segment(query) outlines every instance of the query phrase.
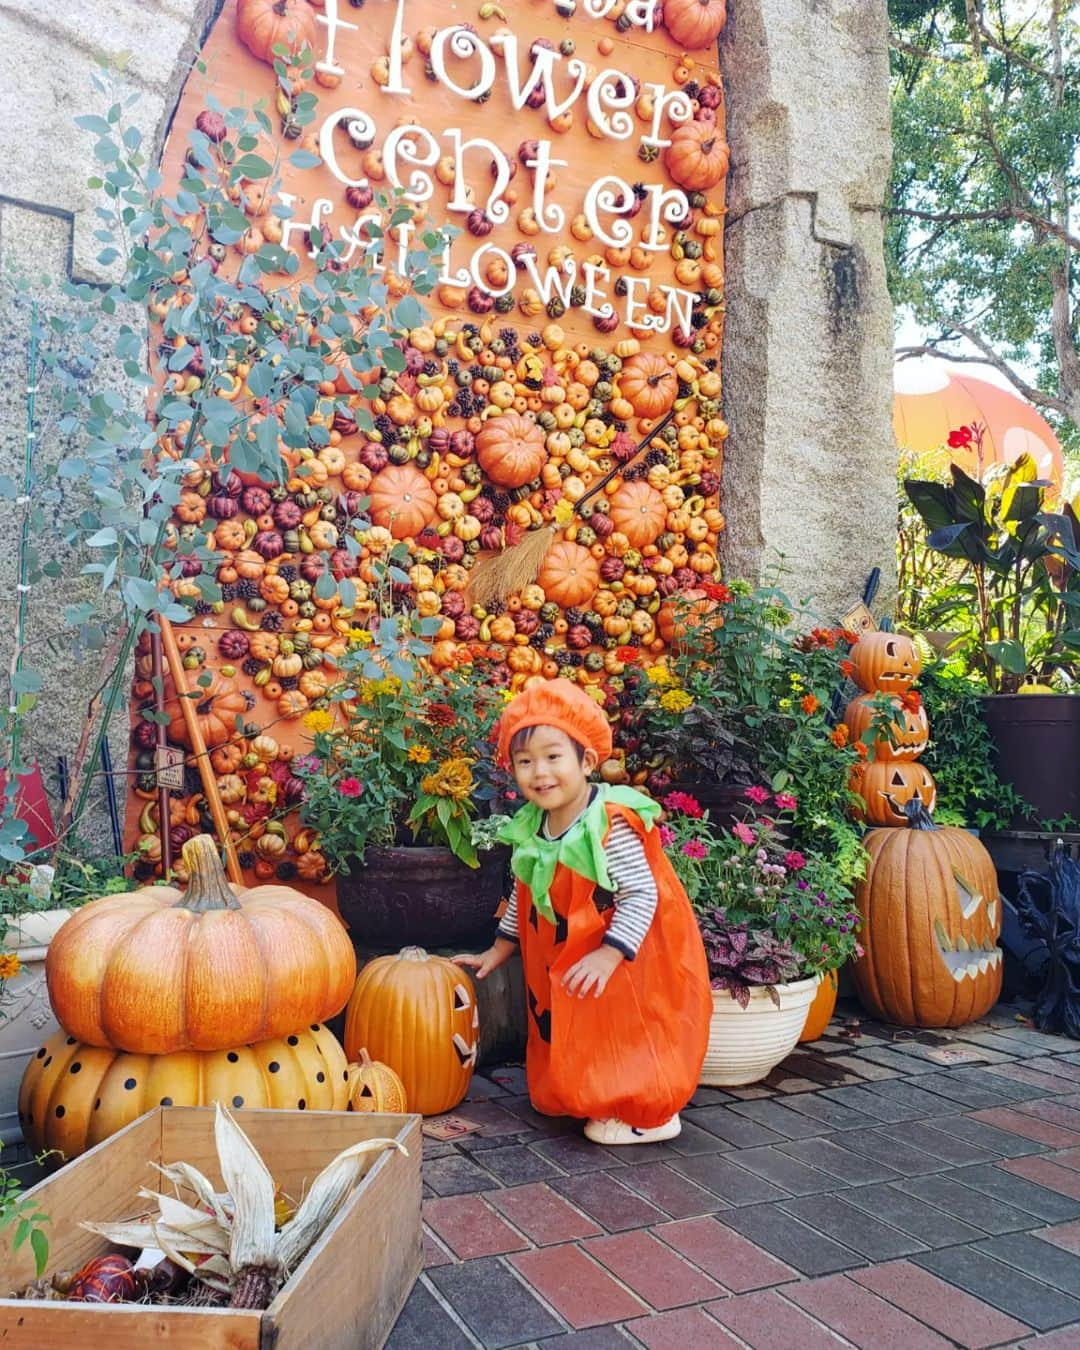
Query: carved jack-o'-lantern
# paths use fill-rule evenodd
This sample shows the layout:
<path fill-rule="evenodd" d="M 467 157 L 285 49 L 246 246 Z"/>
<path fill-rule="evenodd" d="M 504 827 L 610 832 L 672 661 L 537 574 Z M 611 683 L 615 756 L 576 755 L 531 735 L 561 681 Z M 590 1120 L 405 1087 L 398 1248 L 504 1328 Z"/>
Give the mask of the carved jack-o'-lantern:
<path fill-rule="evenodd" d="M 860 999 L 875 1017 L 907 1026 L 956 1027 L 983 1016 L 1001 994 L 1002 953 L 997 944 L 1002 924 L 995 867 L 985 847 L 966 830 L 935 826 L 917 801 L 909 804 L 910 830 L 884 829 L 869 832 L 864 842 L 870 858 L 866 875 L 856 888 L 856 904 L 864 920 L 860 938 L 865 955 L 854 963 L 853 974 Z"/>
<path fill-rule="evenodd" d="M 344 1041 L 350 1061 L 366 1048 L 371 1057 L 391 1067 L 403 1083 L 410 1110 L 433 1116 L 456 1107 L 467 1092 L 477 1057 L 479 1020 L 473 987 L 467 974 L 447 959 L 431 956 L 420 947 L 408 947 L 393 955 L 376 958 L 363 968 L 347 1008 Z"/>
<path fill-rule="evenodd" d="M 912 694 L 906 702 L 899 696 L 892 696 L 891 703 L 893 713 L 887 734 L 877 738 L 874 745 L 875 761 L 913 761 L 925 752 L 929 743 L 929 727 L 926 712 L 920 702 L 914 703 L 918 696 Z M 867 694 L 852 700 L 848 705 L 843 719 L 851 734 L 852 740 L 860 739 L 864 740 L 874 721 L 873 699 L 878 695 Z"/>
<path fill-rule="evenodd" d="M 916 797 L 928 814 L 932 813 L 936 804 L 936 783 L 929 771 L 921 764 L 893 759 L 860 764 L 853 770 L 849 786 L 862 800 L 862 809 L 853 808 L 857 817 L 875 825 L 901 827 L 908 825 L 905 809 Z"/>
<path fill-rule="evenodd" d="M 855 682 L 866 692 L 881 692 L 903 694 L 910 689 L 921 672 L 922 659 L 914 641 L 906 635 L 889 632 L 872 632 L 863 634 L 851 650 L 850 659 L 853 666 Z"/>

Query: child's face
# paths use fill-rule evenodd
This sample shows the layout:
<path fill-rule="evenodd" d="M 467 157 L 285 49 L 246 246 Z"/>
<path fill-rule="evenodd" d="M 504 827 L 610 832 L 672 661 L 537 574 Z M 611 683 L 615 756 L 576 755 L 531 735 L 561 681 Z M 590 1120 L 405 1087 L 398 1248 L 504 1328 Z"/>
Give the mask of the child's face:
<path fill-rule="evenodd" d="M 594 751 L 587 749 L 580 760 L 576 745 L 565 732 L 551 727 L 537 726 L 526 745 L 512 754 L 512 767 L 517 784 L 525 798 L 549 813 L 558 813 L 576 805 L 587 795 L 589 775 L 596 766 L 597 757 Z"/>

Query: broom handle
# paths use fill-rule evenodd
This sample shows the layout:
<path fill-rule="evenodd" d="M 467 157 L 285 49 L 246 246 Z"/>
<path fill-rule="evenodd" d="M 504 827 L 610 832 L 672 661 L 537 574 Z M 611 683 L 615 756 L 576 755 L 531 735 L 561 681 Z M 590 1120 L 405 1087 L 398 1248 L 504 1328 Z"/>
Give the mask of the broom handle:
<path fill-rule="evenodd" d="M 160 628 L 163 647 L 199 770 L 203 789 L 218 834 L 226 855 L 226 869 L 230 880 L 242 886 L 244 879 L 223 804 L 193 701 L 189 696 L 182 659 L 170 621 L 158 613 L 157 622 Z"/>
<path fill-rule="evenodd" d="M 654 440 L 676 416 L 676 409 L 672 408 L 638 445 L 629 460 L 622 464 L 617 464 L 575 502 L 573 510 L 578 515 L 582 506 L 591 498 L 601 493 L 612 479 L 632 467 Z"/>

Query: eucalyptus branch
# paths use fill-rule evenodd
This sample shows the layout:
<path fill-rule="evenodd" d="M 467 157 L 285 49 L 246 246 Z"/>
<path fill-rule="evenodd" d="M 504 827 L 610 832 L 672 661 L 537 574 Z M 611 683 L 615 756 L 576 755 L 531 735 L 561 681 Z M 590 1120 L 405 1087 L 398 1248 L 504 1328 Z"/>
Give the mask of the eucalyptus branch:
<path fill-rule="evenodd" d="M 1011 204 L 1002 207 L 973 211 L 934 212 L 904 207 L 889 207 L 884 210 L 887 216 L 903 217 L 947 225 L 985 221 L 1017 221 L 1031 225 L 1040 233 L 1054 236 L 1066 244 L 1069 249 L 1080 251 L 1080 238 L 1048 216 Z"/>

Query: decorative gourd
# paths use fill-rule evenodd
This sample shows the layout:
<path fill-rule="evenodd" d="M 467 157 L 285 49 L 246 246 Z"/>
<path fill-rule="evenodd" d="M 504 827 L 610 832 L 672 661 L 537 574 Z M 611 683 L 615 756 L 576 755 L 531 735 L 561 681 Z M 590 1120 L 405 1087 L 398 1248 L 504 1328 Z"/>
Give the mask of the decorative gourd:
<path fill-rule="evenodd" d="M 598 561 L 581 545 L 565 540 L 557 540 L 547 552 L 537 579 L 548 599 L 565 608 L 586 606 L 598 588 L 600 576 Z"/>
<path fill-rule="evenodd" d="M 306 0 L 238 0 L 237 13 L 237 34 L 252 54 L 262 61 L 272 64 L 276 58 L 272 49 L 278 45 L 285 45 L 294 54 L 306 46 L 314 48 L 316 44 L 316 26 L 313 12 Z"/>
<path fill-rule="evenodd" d="M 249 710 L 248 701 L 243 690 L 217 672 L 209 672 L 209 684 L 196 686 L 191 692 L 198 696 L 186 701 L 194 706 L 196 717 L 207 747 L 211 749 L 234 739 L 237 734 L 237 717 L 244 718 Z M 167 730 L 169 740 L 192 749 L 182 702 L 171 679 L 167 677 L 164 684 L 165 696 L 164 710 L 170 719 Z"/>
<path fill-rule="evenodd" d="M 910 830 L 886 829 L 871 831 L 864 840 L 869 859 L 866 875 L 856 886 L 855 902 L 864 920 L 860 938 L 865 955 L 851 966 L 859 998 L 874 1017 L 904 1026 L 957 1027 L 983 1016 L 998 1001 L 1002 979 L 1002 953 L 998 945 L 1002 918 L 995 867 L 985 847 L 968 830 L 935 826 L 919 803 L 909 806 Z"/>
<path fill-rule="evenodd" d="M 673 130 L 671 143 L 664 152 L 664 163 L 674 181 L 689 191 L 706 191 L 714 187 L 725 178 L 729 165 L 729 147 L 714 123 L 690 121 Z"/>
<path fill-rule="evenodd" d="M 619 378 L 619 387 L 622 395 L 631 405 L 637 417 L 655 420 L 664 416 L 673 406 L 678 390 L 678 378 L 674 369 L 663 356 L 652 353 L 642 352 L 632 357 L 625 363 Z"/>
<path fill-rule="evenodd" d="M 387 529 L 396 540 L 418 535 L 436 517 L 437 497 L 434 489 L 422 472 L 410 464 L 388 466 L 375 475 L 370 486 L 370 516 L 373 523 Z"/>
<path fill-rule="evenodd" d="M 408 1110 L 406 1093 L 400 1077 L 386 1064 L 373 1060 L 366 1048 L 361 1048 L 358 1063 L 350 1065 L 349 1088 L 349 1109 L 355 1112 L 377 1112 L 404 1113 Z"/>
<path fill-rule="evenodd" d="M 906 635 L 888 632 L 865 633 L 852 648 L 850 654 L 854 680 L 865 692 L 907 693 L 921 673 L 922 659 L 915 642 Z"/>
<path fill-rule="evenodd" d="M 920 763 L 892 760 L 876 760 L 870 763 L 860 763 L 853 771 L 849 786 L 862 800 L 862 810 L 854 810 L 857 817 L 875 825 L 901 827 L 907 826 L 906 807 L 917 797 L 928 814 L 932 813 L 936 804 L 936 783 L 929 771 Z"/>
<path fill-rule="evenodd" d="M 823 973 L 814 998 L 809 1007 L 804 1028 L 799 1037 L 799 1043 L 808 1043 L 818 1040 L 824 1034 L 834 1013 L 838 995 L 838 973 L 835 969 Z"/>
<path fill-rule="evenodd" d="M 349 1059 L 355 1059 L 363 1048 L 393 1069 L 403 1083 L 410 1110 L 433 1116 L 456 1107 L 467 1091 L 476 1061 L 479 1023 L 473 987 L 464 971 L 447 959 L 429 955 L 419 947 L 408 947 L 393 955 L 376 958 L 362 969 L 346 1013 L 344 1041 Z"/>
<path fill-rule="evenodd" d="M 129 1259 L 117 1253 L 110 1253 L 93 1258 L 77 1271 L 65 1295 L 67 1300 L 76 1302 L 107 1303 L 131 1301 L 135 1299 L 137 1283 L 134 1268 Z"/>
<path fill-rule="evenodd" d="M 724 27 L 726 20 L 726 0 L 663 0 L 663 22 L 671 37 L 680 47 L 690 51 L 700 50 L 715 43 Z"/>
<path fill-rule="evenodd" d="M 654 543 L 665 527 L 667 509 L 660 493 L 644 481 L 634 481 L 622 485 L 611 498 L 609 514 L 617 530 L 624 534 L 633 548 L 641 549 Z"/>
<path fill-rule="evenodd" d="M 349 1068 L 340 1044 L 325 1026 L 313 1025 L 284 1037 L 202 1053 L 188 1050 L 160 1056 L 127 1053 L 88 1045 L 62 1030 L 50 1037 L 27 1066 L 21 1084 L 18 1108 L 23 1134 L 35 1153 L 55 1149 L 66 1158 L 75 1157 L 159 1105 L 198 1106 L 220 1101 L 229 1106 L 311 1110 L 345 1110 L 348 1099 Z"/>
<path fill-rule="evenodd" d="M 182 1050 L 216 1050 L 280 1036 L 335 1015 L 347 1002 L 356 971 L 352 944 L 341 921 L 323 904 L 281 884 L 234 890 L 226 883 L 212 838 L 200 834 L 184 843 L 181 856 L 192 880 L 184 894 L 170 887 L 149 887 L 96 900 L 74 913 L 51 942 L 45 966 L 49 995 L 58 1020 L 77 1041 L 156 1055 Z"/>
<path fill-rule="evenodd" d="M 875 761 L 913 761 L 926 751 L 929 741 L 929 727 L 926 712 L 916 694 L 907 696 L 907 703 L 899 695 L 891 698 L 894 715 L 890 722 L 888 735 L 879 737 L 874 743 Z M 843 718 L 853 740 L 865 739 L 864 733 L 869 731 L 874 720 L 872 701 L 879 695 L 865 694 L 851 701 L 848 705 Z"/>
<path fill-rule="evenodd" d="M 672 651 L 678 651 L 687 635 L 698 644 L 706 640 L 711 629 L 722 627 L 724 622 L 722 614 L 718 613 L 718 602 L 706 596 L 705 592 L 694 588 L 681 593 L 677 601 L 666 601 L 661 605 L 656 617 L 658 633 Z"/>
<path fill-rule="evenodd" d="M 539 477 L 547 456 L 544 432 L 536 423 L 515 413 L 506 413 L 488 421 L 476 437 L 476 457 L 481 468 L 494 483 L 507 488 L 518 488 Z"/>

